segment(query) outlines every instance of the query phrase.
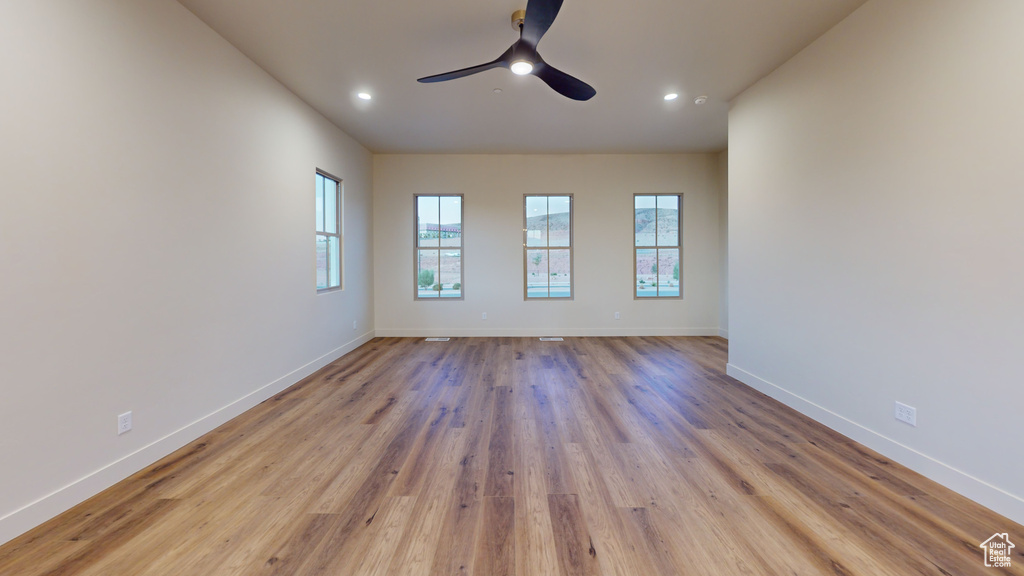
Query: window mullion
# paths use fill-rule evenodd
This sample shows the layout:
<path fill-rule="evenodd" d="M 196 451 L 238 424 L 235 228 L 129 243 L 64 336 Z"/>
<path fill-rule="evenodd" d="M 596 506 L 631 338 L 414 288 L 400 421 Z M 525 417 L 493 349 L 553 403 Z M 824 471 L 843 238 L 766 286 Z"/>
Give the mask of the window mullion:
<path fill-rule="evenodd" d="M 443 285 L 441 272 L 442 262 L 442 252 L 444 235 L 443 228 L 443 224 L 441 216 L 441 207 L 442 197 L 438 195 L 437 228 L 438 243 L 437 256 L 437 267 L 435 284 L 442 289 L 437 291 L 437 298 L 440 299 L 443 291 Z"/>
<path fill-rule="evenodd" d="M 551 285 L 550 281 L 551 265 L 551 258 L 550 254 L 551 250 L 550 243 L 546 249 L 546 261 L 545 280 L 547 288 L 547 296 L 551 298 Z"/>
<path fill-rule="evenodd" d="M 550 197 L 545 197 L 546 212 L 545 215 L 545 223 L 546 227 L 545 232 L 545 245 L 550 252 L 550 218 L 551 214 L 550 209 Z M 550 264 L 550 255 L 548 252 L 549 260 Z M 550 286 L 549 288 L 549 295 L 550 293 Z"/>
<path fill-rule="evenodd" d="M 547 288 L 547 297 L 551 298 L 550 268 L 551 260 L 550 252 L 551 250 L 550 221 L 551 216 L 550 207 L 550 197 L 545 197 L 546 214 L 545 215 L 545 232 L 546 262 L 545 281 Z"/>
<path fill-rule="evenodd" d="M 660 297 L 660 292 L 662 287 L 658 277 L 661 271 L 660 268 L 660 248 L 656 247 L 655 250 L 655 255 L 654 264 L 657 268 L 657 272 L 654 273 L 653 281 L 655 284 L 656 291 L 655 292 L 656 297 Z M 656 244 L 658 243 L 657 236 L 655 236 Z M 657 223 L 655 227 L 657 235 Z M 657 218 L 657 208 L 656 210 L 656 220 Z"/>
<path fill-rule="evenodd" d="M 655 243 L 657 247 L 655 251 L 655 264 L 657 267 L 654 280 L 657 285 L 656 288 L 656 297 L 661 297 L 662 283 L 659 278 L 662 271 L 661 269 L 660 250 L 660 230 L 659 226 L 660 222 L 660 206 L 658 206 L 658 199 L 661 197 L 656 197 L 655 202 Z"/>

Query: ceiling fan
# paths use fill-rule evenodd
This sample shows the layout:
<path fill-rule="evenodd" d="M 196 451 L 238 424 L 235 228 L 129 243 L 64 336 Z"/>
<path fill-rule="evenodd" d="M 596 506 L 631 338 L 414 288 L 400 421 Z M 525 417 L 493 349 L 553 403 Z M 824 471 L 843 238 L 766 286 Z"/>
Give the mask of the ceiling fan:
<path fill-rule="evenodd" d="M 422 83 L 432 83 L 456 79 L 499 67 L 508 68 L 517 75 L 531 74 L 538 77 L 556 91 L 569 98 L 580 101 L 588 100 L 596 94 L 596 90 L 588 84 L 549 65 L 542 59 L 537 51 L 537 45 L 552 24 L 564 0 L 528 0 L 526 11 L 519 10 L 512 14 L 512 26 L 520 32 L 520 39 L 515 42 L 503 54 L 493 61 L 484 64 L 417 79 Z"/>

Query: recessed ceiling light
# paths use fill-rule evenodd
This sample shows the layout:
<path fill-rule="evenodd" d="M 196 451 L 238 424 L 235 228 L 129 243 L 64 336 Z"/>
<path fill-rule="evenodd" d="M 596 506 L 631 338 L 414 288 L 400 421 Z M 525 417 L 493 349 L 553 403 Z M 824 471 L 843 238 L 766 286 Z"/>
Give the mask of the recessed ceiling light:
<path fill-rule="evenodd" d="M 694 99 L 694 104 L 699 105 L 701 105 L 707 102 L 708 98 L 707 96 L 701 95 L 703 96 L 699 96 Z"/>
<path fill-rule="evenodd" d="M 677 99 L 679 95 L 676 93 L 669 93 L 664 96 L 664 100 L 669 101 L 671 101 Z"/>
<path fill-rule="evenodd" d="M 502 93 L 502 89 L 498 88 L 494 88 L 496 89 L 493 89 L 493 93 L 498 94 Z"/>
<path fill-rule="evenodd" d="M 509 65 L 512 72 L 518 75 L 526 75 L 532 72 L 533 68 L 533 64 L 526 60 L 518 60 Z"/>
<path fill-rule="evenodd" d="M 362 99 L 363 100 L 370 100 L 373 98 L 372 97 L 369 93 L 365 92 L 361 92 L 357 94 L 358 98 Z"/>

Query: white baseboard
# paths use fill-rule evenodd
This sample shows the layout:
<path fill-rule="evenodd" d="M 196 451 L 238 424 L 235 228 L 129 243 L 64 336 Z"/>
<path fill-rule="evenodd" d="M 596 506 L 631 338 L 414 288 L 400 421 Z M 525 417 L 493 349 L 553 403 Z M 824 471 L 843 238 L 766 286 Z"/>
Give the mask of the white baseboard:
<path fill-rule="evenodd" d="M 0 544 L 5 543 L 80 503 L 150 465 L 284 390 L 375 337 L 374 332 L 368 332 L 345 344 L 203 417 L 55 491 L 0 518 Z"/>
<path fill-rule="evenodd" d="M 718 335 L 723 338 L 727 340 L 729 338 L 727 329 L 721 329 L 721 327 L 718 331 Z"/>
<path fill-rule="evenodd" d="M 805 415 L 946 487 L 1020 524 L 1024 524 L 1024 497 L 1013 494 L 896 441 L 827 409 L 730 363 L 727 367 L 727 374 L 745 384 L 791 407 Z M 993 530 L 1002 529 L 996 525 Z"/>
<path fill-rule="evenodd" d="M 453 330 L 439 329 L 379 329 L 376 333 L 378 337 L 532 337 L 554 336 L 575 337 L 626 336 L 719 336 L 719 328 L 680 328 L 668 329 L 662 328 L 650 329 L 638 328 L 622 329 L 600 328 L 560 328 L 550 331 L 531 329 L 457 329 Z"/>

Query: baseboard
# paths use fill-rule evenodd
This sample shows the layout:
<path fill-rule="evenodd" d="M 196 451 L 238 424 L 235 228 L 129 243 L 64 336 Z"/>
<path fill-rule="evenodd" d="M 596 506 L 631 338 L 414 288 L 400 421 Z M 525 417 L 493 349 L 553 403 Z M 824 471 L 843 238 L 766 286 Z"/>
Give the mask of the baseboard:
<path fill-rule="evenodd" d="M 520 329 L 484 329 L 378 329 L 376 335 L 380 337 L 529 337 L 554 336 L 579 337 L 623 336 L 719 336 L 719 328 L 647 328 L 612 329 L 608 328 L 560 328 L 556 330 Z"/>
<path fill-rule="evenodd" d="M 718 335 L 723 338 L 727 340 L 729 338 L 727 329 L 721 329 L 721 327 L 718 331 Z"/>
<path fill-rule="evenodd" d="M 911 448 L 827 409 L 730 363 L 727 367 L 727 375 L 779 401 L 809 417 L 926 477 L 1020 524 L 1024 524 L 1024 498 L 988 483 L 952 466 Z"/>
<path fill-rule="evenodd" d="M 284 390 L 375 337 L 375 333 L 370 331 L 347 343 L 195 421 L 101 468 L 66 486 L 0 518 L 0 544 L 5 543 L 67 510 L 150 465 Z"/>

